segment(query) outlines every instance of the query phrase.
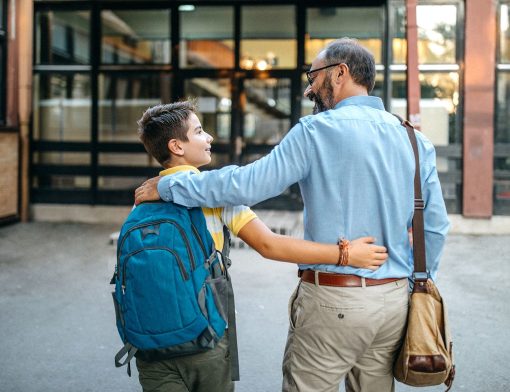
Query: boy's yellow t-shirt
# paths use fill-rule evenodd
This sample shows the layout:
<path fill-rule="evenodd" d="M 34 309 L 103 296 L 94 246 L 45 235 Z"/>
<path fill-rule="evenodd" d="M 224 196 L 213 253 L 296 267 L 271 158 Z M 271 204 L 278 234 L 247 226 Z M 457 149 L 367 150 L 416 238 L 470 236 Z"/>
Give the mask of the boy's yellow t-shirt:
<path fill-rule="evenodd" d="M 231 232 L 237 236 L 240 230 L 248 223 L 258 217 L 249 207 L 241 205 L 242 206 L 208 208 L 204 207 L 202 208 L 206 221 L 207 227 L 214 241 L 216 249 L 222 251 L 224 242 L 223 225 L 226 225 Z M 160 176 L 172 175 L 178 172 L 191 171 L 199 174 L 199 170 L 193 166 L 185 165 L 180 165 L 164 170 L 159 173 Z"/>

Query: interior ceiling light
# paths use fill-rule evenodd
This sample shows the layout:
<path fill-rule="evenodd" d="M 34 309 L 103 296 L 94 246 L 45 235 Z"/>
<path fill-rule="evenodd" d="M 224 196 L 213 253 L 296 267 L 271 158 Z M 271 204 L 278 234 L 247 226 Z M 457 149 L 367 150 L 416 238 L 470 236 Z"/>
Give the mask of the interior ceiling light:
<path fill-rule="evenodd" d="M 263 71 L 268 69 L 268 65 L 267 61 L 262 59 L 257 62 L 256 67 L 257 69 Z"/>
<path fill-rule="evenodd" d="M 179 11 L 190 12 L 195 10 L 195 6 L 193 5 L 180 5 L 178 8 Z"/>

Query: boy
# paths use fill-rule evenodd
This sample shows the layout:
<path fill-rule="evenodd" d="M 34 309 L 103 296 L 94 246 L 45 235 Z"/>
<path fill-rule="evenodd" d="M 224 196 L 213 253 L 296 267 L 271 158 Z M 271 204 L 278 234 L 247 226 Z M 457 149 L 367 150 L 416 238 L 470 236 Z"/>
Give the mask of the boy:
<path fill-rule="evenodd" d="M 160 172 L 161 177 L 183 171 L 199 172 L 197 168 L 210 163 L 212 137 L 204 131 L 196 114 L 195 105 L 188 101 L 150 107 L 138 122 L 140 138 L 146 149 L 165 169 Z M 208 228 L 213 238 L 216 249 L 221 250 L 223 246 L 223 225 L 227 226 L 231 232 L 238 236 L 263 256 L 272 259 L 304 264 L 308 263 L 339 264 L 342 253 L 337 245 L 315 243 L 275 234 L 246 205 L 221 208 L 203 208 Z M 231 380 L 228 353 L 228 338 L 226 334 L 214 349 L 198 354 L 148 362 L 137 359 L 136 363 L 139 371 L 139 379 L 144 391 L 163 391 L 226 392 L 234 390 L 234 384 Z M 364 237 L 350 242 L 346 262 L 351 266 L 376 270 L 387 258 L 386 248 L 372 244 L 375 240 L 370 237 Z"/>

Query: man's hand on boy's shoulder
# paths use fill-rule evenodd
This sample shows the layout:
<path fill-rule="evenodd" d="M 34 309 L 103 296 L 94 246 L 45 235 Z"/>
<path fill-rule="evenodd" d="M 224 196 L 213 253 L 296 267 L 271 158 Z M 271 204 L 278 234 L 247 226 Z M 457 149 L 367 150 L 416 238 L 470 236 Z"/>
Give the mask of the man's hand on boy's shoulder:
<path fill-rule="evenodd" d="M 158 183 L 162 176 L 158 176 L 150 179 L 146 181 L 140 186 L 135 190 L 135 206 L 143 202 L 159 200 L 160 198 L 157 188 Z"/>

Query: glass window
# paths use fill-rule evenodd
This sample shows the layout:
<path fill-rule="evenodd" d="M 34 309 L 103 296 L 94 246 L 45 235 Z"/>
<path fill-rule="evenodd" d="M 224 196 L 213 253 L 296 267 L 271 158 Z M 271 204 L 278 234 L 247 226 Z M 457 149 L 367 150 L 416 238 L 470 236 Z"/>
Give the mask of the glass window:
<path fill-rule="evenodd" d="M 392 9 L 392 14 L 393 22 L 389 28 L 392 39 L 392 64 L 406 64 L 407 41 L 406 40 L 406 8 L 402 6 L 398 6 L 393 8 Z"/>
<path fill-rule="evenodd" d="M 510 72 L 503 72 L 498 72 L 497 85 L 497 97 L 496 116 L 495 143 L 510 143 Z"/>
<path fill-rule="evenodd" d="M 459 78 L 458 73 L 454 72 L 444 73 L 425 73 L 423 72 L 419 75 L 421 87 L 421 98 L 420 102 L 421 120 L 421 130 L 431 141 L 436 146 L 443 146 L 453 143 L 461 143 L 461 135 L 457 133 L 457 112 L 459 101 Z M 392 73 L 392 112 L 406 117 L 406 77 L 405 73 Z M 447 171 L 442 169 L 438 167 L 438 171 Z"/>
<path fill-rule="evenodd" d="M 216 7 L 200 6 L 184 11 L 180 11 L 181 31 L 180 54 L 180 67 L 185 68 L 232 68 L 234 65 L 234 41 L 233 37 L 234 21 L 233 7 Z"/>
<path fill-rule="evenodd" d="M 510 72 L 499 71 L 497 82 L 497 100 L 496 113 L 495 136 L 495 151 L 494 168 L 495 172 L 494 179 L 495 184 L 494 205 L 494 213 L 510 215 L 510 126 Z"/>
<path fill-rule="evenodd" d="M 500 62 L 505 63 L 510 63 L 510 5 L 504 4 L 500 5 L 499 24 L 499 43 L 500 47 L 499 50 L 499 54 Z"/>
<path fill-rule="evenodd" d="M 89 176 L 84 176 L 64 175 L 56 174 L 50 175 L 40 174 L 40 175 L 33 177 L 32 184 L 34 188 L 45 189 L 50 188 L 56 190 L 82 190 L 87 189 L 91 187 L 91 180 Z M 61 200 L 64 202 L 66 200 Z"/>
<path fill-rule="evenodd" d="M 119 191 L 126 190 L 131 191 L 135 189 L 147 179 L 147 177 L 129 177 L 103 176 L 98 176 L 98 189 L 103 190 Z M 158 174 L 158 170 L 155 170 L 154 175 Z"/>
<path fill-rule="evenodd" d="M 420 64 L 447 64 L 456 63 L 456 39 L 457 9 L 457 5 L 418 5 L 417 10 L 418 38 L 418 55 Z M 394 23 L 390 28 L 392 37 L 392 52 L 394 64 L 406 64 L 406 58 L 407 47 L 406 38 L 406 11 L 404 6 L 400 6 L 395 8 L 393 13 Z"/>
<path fill-rule="evenodd" d="M 308 99 L 303 96 L 303 94 L 308 85 L 308 81 L 305 74 L 303 74 L 301 80 L 301 116 L 311 115 L 313 112 L 314 103 Z M 383 84 L 384 76 L 382 72 L 377 72 L 376 75 L 375 86 L 370 95 L 379 97 L 379 98 L 383 99 Z"/>
<path fill-rule="evenodd" d="M 5 14 L 6 0 L 0 0 L 0 124 L 5 124 L 6 98 L 6 81 L 7 59 L 7 34 L 5 20 L 6 15 Z"/>
<path fill-rule="evenodd" d="M 90 78 L 87 74 L 76 73 L 74 74 L 40 74 L 34 76 L 34 104 L 33 127 L 33 136 L 35 140 L 64 141 L 90 141 L 91 127 L 91 107 Z"/>
<path fill-rule="evenodd" d="M 204 129 L 215 138 L 211 147 L 213 152 L 210 166 L 215 167 L 223 166 L 230 163 L 229 156 L 229 150 L 231 131 L 231 110 L 232 106 L 231 95 L 231 83 L 230 79 L 219 79 L 195 78 L 185 81 L 184 89 L 186 97 L 197 98 L 198 116 Z"/>
<path fill-rule="evenodd" d="M 99 153 L 98 158 L 99 165 L 106 166 L 136 166 L 141 167 L 145 166 L 156 167 L 161 167 L 157 160 L 152 157 L 146 153 Z"/>
<path fill-rule="evenodd" d="M 440 175 L 443 194 L 449 213 L 459 213 L 461 197 L 461 159 L 446 152 L 442 152 L 441 148 L 451 145 L 461 146 L 462 140 L 458 115 L 459 93 L 459 75 L 455 72 L 448 72 L 426 73 L 422 72 L 419 76 L 421 87 L 420 111 L 421 115 L 421 130 L 434 145 L 437 151 L 437 169 Z M 406 73 L 392 73 L 392 94 L 391 111 L 405 118 L 407 106 L 406 95 Z M 451 175 L 446 176 L 447 172 Z M 446 177 L 441 178 L 442 174 Z"/>
<path fill-rule="evenodd" d="M 455 5 L 422 5 L 417 7 L 417 18 L 419 42 L 418 44 L 419 58 L 419 63 L 456 63 L 455 48 L 456 50 L 456 30 L 457 8 Z"/>
<path fill-rule="evenodd" d="M 261 144 L 277 144 L 290 129 L 290 88 L 291 84 L 290 79 L 253 79 L 244 81 L 244 90 L 246 97 L 246 104 L 244 108 L 244 140 L 250 143 Z"/>
<path fill-rule="evenodd" d="M 307 30 L 305 45 L 305 63 L 310 64 L 320 51 L 331 41 L 343 37 L 348 37 L 355 38 L 374 55 L 377 64 L 382 62 L 382 40 L 384 28 L 383 19 L 383 10 L 379 7 L 358 7 L 354 8 L 342 7 L 322 7 L 320 8 L 309 8 L 307 11 L 307 18 L 306 22 Z"/>
<path fill-rule="evenodd" d="M 170 11 L 163 9 L 158 10 L 103 10 L 101 14 L 102 36 L 102 62 L 108 64 L 137 64 L 160 63 L 170 63 L 171 59 L 170 30 Z"/>
<path fill-rule="evenodd" d="M 101 74 L 99 78 L 99 140 L 104 141 L 127 142 L 125 141 L 139 142 L 137 131 L 137 122 L 148 107 L 164 102 L 170 102 L 171 96 L 171 84 L 170 75 L 163 73 L 144 74 L 135 73 L 131 74 Z"/>
<path fill-rule="evenodd" d="M 91 161 L 91 154 L 87 152 L 67 152 L 60 151 L 56 152 L 34 152 L 33 157 L 33 162 L 37 164 L 48 164 L 71 165 L 90 165 Z"/>
<path fill-rule="evenodd" d="M 203 128 L 214 137 L 215 142 L 222 142 L 227 143 L 230 141 L 231 119 L 231 86 L 230 79 L 219 79 L 193 78 L 185 81 L 185 96 L 192 98 L 196 98 L 200 118 Z"/>
<path fill-rule="evenodd" d="M 5 16 L 6 4 L 6 0 L 0 0 L 0 29 L 6 30 L 5 21 Z"/>
<path fill-rule="evenodd" d="M 301 88 L 300 92 L 301 94 L 301 117 L 314 114 L 313 113 L 313 111 L 314 103 L 307 98 L 305 98 L 303 94 L 306 89 L 308 85 L 308 81 L 305 74 L 303 74 L 301 78 Z"/>
<path fill-rule="evenodd" d="M 254 69 L 263 70 L 279 68 L 295 68 L 297 52 L 296 29 L 295 6 L 244 6 L 241 10 L 241 62 L 240 66 L 245 69 Z"/>
<path fill-rule="evenodd" d="M 42 11 L 36 13 L 36 64 L 86 64 L 90 63 L 89 45 L 90 29 L 90 11 Z"/>

